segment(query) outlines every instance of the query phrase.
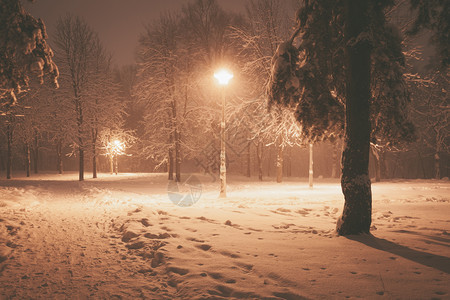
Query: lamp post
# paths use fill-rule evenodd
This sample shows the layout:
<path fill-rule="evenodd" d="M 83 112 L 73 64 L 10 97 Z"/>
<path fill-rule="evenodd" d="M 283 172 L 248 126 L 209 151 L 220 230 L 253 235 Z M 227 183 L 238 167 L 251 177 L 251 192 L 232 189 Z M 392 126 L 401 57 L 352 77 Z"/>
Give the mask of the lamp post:
<path fill-rule="evenodd" d="M 225 198 L 226 196 L 226 157 L 225 138 L 226 140 L 225 131 L 225 92 L 224 88 L 229 82 L 233 78 L 233 74 L 229 71 L 225 69 L 220 69 L 214 73 L 214 76 L 222 87 L 222 109 L 221 132 L 221 141 L 220 164 L 220 196 L 218 197 Z"/>
<path fill-rule="evenodd" d="M 109 153 L 108 153 L 110 157 L 110 168 L 111 174 L 113 174 L 115 168 L 115 173 L 117 176 L 118 172 L 118 156 L 120 155 L 124 155 L 125 153 L 125 144 L 122 142 L 118 140 L 114 140 L 114 141 L 108 143 L 107 148 Z"/>

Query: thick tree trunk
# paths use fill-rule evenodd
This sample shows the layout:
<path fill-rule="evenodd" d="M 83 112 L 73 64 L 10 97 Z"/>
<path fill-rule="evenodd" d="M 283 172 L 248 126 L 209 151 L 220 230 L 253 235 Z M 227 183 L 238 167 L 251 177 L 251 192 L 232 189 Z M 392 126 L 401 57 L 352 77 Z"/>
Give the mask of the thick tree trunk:
<path fill-rule="evenodd" d="M 172 146 L 169 150 L 168 157 L 168 180 L 173 180 L 174 162 L 173 151 Z"/>
<path fill-rule="evenodd" d="M 31 156 L 30 145 L 27 141 L 25 145 L 26 164 L 26 176 L 29 177 L 30 177 L 31 169 Z"/>
<path fill-rule="evenodd" d="M 263 179 L 263 159 L 262 155 L 263 149 L 263 145 L 261 141 L 258 141 L 257 150 L 257 154 L 258 172 L 258 177 L 259 181 L 262 181 Z"/>
<path fill-rule="evenodd" d="M 250 178 L 251 176 L 251 143 L 249 140 L 247 147 L 247 169 L 246 176 Z"/>
<path fill-rule="evenodd" d="M 34 141 L 33 153 L 34 167 L 34 173 L 37 174 L 38 174 L 38 169 L 39 151 L 39 143 L 38 139 L 37 134 L 35 134 Z"/>
<path fill-rule="evenodd" d="M 96 129 L 93 129 L 92 136 L 92 156 L 93 154 L 92 161 L 92 169 L 93 175 L 92 173 L 93 178 L 97 178 L 97 150 L 96 152 L 97 131 Z"/>
<path fill-rule="evenodd" d="M 372 155 L 374 159 L 375 169 L 375 180 L 376 182 L 380 182 L 381 180 L 381 169 L 380 156 L 380 152 L 376 149 L 373 147 L 371 147 L 371 149 Z"/>
<path fill-rule="evenodd" d="M 420 164 L 423 176 L 424 177 L 421 177 L 425 179 L 426 177 L 425 167 L 424 164 L 423 159 L 421 153 L 419 149 L 417 149 L 418 157 Z"/>
<path fill-rule="evenodd" d="M 63 167 L 62 150 L 62 141 L 58 141 L 56 146 L 57 156 L 57 168 L 58 174 L 62 174 L 63 172 Z"/>
<path fill-rule="evenodd" d="M 75 105 L 77 116 L 78 141 L 79 145 L 78 144 L 79 156 L 79 181 L 83 181 L 84 179 L 84 155 L 83 134 L 83 112 L 82 105 L 77 88 L 74 87 L 75 93 Z"/>
<path fill-rule="evenodd" d="M 313 167 L 314 163 L 313 160 L 313 145 L 311 142 L 309 145 L 309 180 L 309 187 L 312 188 L 313 188 L 314 168 Z"/>
<path fill-rule="evenodd" d="M 0 169 L 1 171 L 6 170 L 5 163 L 5 158 L 2 151 L 0 151 Z"/>
<path fill-rule="evenodd" d="M 97 157 L 96 148 L 94 145 L 92 151 L 93 149 L 92 166 L 93 170 L 91 171 L 93 172 L 92 176 L 93 178 L 97 178 Z"/>
<path fill-rule="evenodd" d="M 380 169 L 380 179 L 387 179 L 388 177 L 388 169 L 386 161 L 386 151 L 385 149 L 381 149 L 379 153 Z"/>
<path fill-rule="evenodd" d="M 79 181 L 83 181 L 84 179 L 84 151 L 82 147 L 80 147 L 79 150 Z"/>
<path fill-rule="evenodd" d="M 399 159 L 398 155 L 395 155 L 395 157 L 392 163 L 394 165 L 390 168 L 392 169 L 391 176 L 391 178 L 398 178 L 396 177 L 398 166 L 398 159 Z"/>
<path fill-rule="evenodd" d="M 277 171 L 277 183 L 281 183 L 283 178 L 283 158 L 284 160 L 283 153 L 283 147 L 279 144 L 277 147 L 277 159 L 276 163 Z"/>
<path fill-rule="evenodd" d="M 338 147 L 336 142 L 333 146 L 332 153 L 332 165 L 331 178 L 337 178 L 339 173 L 338 172 L 338 157 L 337 159 L 338 153 Z"/>
<path fill-rule="evenodd" d="M 440 171 L 440 159 L 439 150 L 436 150 L 436 154 L 435 152 L 434 157 L 435 175 L 435 179 L 439 179 L 441 178 Z"/>
<path fill-rule="evenodd" d="M 286 173 L 287 177 L 292 177 L 292 147 L 289 147 L 286 165 L 287 172 Z"/>
<path fill-rule="evenodd" d="M 344 148 L 342 158 L 342 170 L 341 185 L 345 200 L 343 212 L 337 223 L 337 234 L 344 235 L 370 233 L 372 203 L 370 178 L 368 174 L 370 138 L 369 103 L 370 95 L 370 55 L 371 51 L 369 41 L 361 37 L 369 31 L 369 0 L 345 0 L 345 25 L 344 32 L 346 49 L 346 119 Z"/>
<path fill-rule="evenodd" d="M 176 182 L 180 182 L 181 180 L 181 135 L 180 133 L 176 128 L 175 133 L 175 180 Z"/>
<path fill-rule="evenodd" d="M 6 177 L 7 179 L 11 179 L 12 173 L 12 146 L 13 134 L 13 130 L 10 122 L 8 122 L 7 127 L 7 158 Z"/>

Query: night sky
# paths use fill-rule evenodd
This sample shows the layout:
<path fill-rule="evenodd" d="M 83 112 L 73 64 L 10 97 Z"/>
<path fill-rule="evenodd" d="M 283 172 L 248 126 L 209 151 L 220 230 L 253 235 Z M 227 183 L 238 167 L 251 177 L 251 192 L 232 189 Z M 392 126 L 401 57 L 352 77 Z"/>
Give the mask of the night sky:
<path fill-rule="evenodd" d="M 134 52 L 137 45 L 139 35 L 144 29 L 144 25 L 148 24 L 159 17 L 161 13 L 169 11 L 180 11 L 182 6 L 189 2 L 181 0 L 37 0 L 33 3 L 23 1 L 27 11 L 37 18 L 42 18 L 47 27 L 50 43 L 59 17 L 69 13 L 83 17 L 92 28 L 98 33 L 100 38 L 107 50 L 111 52 L 115 63 L 120 65 L 127 64 L 132 64 L 134 61 Z M 219 0 L 218 2 L 225 10 L 240 13 L 245 13 L 245 1 L 239 0 Z"/>

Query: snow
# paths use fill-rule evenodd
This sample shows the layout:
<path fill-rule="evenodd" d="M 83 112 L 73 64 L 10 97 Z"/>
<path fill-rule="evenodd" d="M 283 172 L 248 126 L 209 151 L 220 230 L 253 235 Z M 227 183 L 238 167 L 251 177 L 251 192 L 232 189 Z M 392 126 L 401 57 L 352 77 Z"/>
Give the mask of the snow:
<path fill-rule="evenodd" d="M 268 299 L 390 298 L 401 299 L 448 299 L 450 294 L 449 282 L 450 262 L 449 254 L 450 238 L 450 182 L 433 180 L 395 180 L 372 184 L 373 204 L 373 218 L 372 235 L 341 237 L 334 234 L 336 221 L 342 211 L 343 201 L 339 180 L 323 179 L 314 181 L 314 189 L 309 189 L 307 178 L 291 178 L 282 184 L 236 176 L 228 176 L 227 199 L 218 198 L 220 182 L 211 180 L 211 176 L 196 175 L 202 183 L 202 197 L 192 207 L 175 206 L 168 197 L 166 174 L 100 174 L 100 178 L 77 182 L 77 173 L 61 175 L 46 174 L 0 182 L 0 298 L 82 299 L 86 298 L 215 299 L 243 298 Z"/>

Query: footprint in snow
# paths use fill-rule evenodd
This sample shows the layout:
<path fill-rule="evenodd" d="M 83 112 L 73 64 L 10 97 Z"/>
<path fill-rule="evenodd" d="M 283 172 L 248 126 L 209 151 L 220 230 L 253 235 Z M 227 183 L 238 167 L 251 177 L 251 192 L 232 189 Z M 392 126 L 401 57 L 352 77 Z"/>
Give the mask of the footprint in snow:
<path fill-rule="evenodd" d="M 244 272 L 248 273 L 248 272 L 252 271 L 254 266 L 252 264 L 248 264 L 240 262 L 237 262 L 234 264 L 241 268 Z"/>
<path fill-rule="evenodd" d="M 273 292 L 273 295 L 280 298 L 284 299 L 295 300 L 303 300 L 308 298 L 306 298 L 301 296 L 294 293 L 288 292 Z"/>
<path fill-rule="evenodd" d="M 222 274 L 221 273 L 213 272 L 208 272 L 207 275 L 212 278 L 218 280 L 223 278 Z"/>
<path fill-rule="evenodd" d="M 144 247 L 145 245 L 146 244 L 142 241 L 139 241 L 131 244 L 127 244 L 126 247 L 129 249 L 140 249 Z"/>
<path fill-rule="evenodd" d="M 211 295 L 216 296 L 229 297 L 233 294 L 234 290 L 234 289 L 231 288 L 226 286 L 221 285 L 217 285 L 214 290 L 208 290 L 208 293 Z"/>
<path fill-rule="evenodd" d="M 176 267 L 172 266 L 167 268 L 167 270 L 170 272 L 178 274 L 183 276 L 189 273 L 189 270 L 184 268 Z"/>
<path fill-rule="evenodd" d="M 149 233 L 144 234 L 144 237 L 151 239 L 166 239 L 171 237 L 171 235 L 170 234 L 166 232 L 166 233 L 155 234 Z"/>
<path fill-rule="evenodd" d="M 139 234 L 137 234 L 131 231 L 127 231 L 122 235 L 122 239 L 121 240 L 126 243 L 127 243 L 132 239 L 139 236 Z"/>
<path fill-rule="evenodd" d="M 138 213 L 142 211 L 142 208 L 136 208 L 136 209 L 130 212 L 129 211 L 127 215 L 130 216 L 135 213 Z"/>
<path fill-rule="evenodd" d="M 196 218 L 203 221 L 206 221 L 210 223 L 217 224 L 218 222 L 212 219 L 209 219 L 203 216 L 199 217 Z"/>
<path fill-rule="evenodd" d="M 240 230 L 243 230 L 240 225 L 232 223 L 230 220 L 226 220 L 224 224 L 227 226 L 230 226 Z"/>
<path fill-rule="evenodd" d="M 202 243 L 206 242 L 204 240 L 200 240 L 194 237 L 189 237 L 185 239 L 191 241 L 195 242 Z"/>
<path fill-rule="evenodd" d="M 201 245 L 196 245 L 196 247 L 204 251 L 207 251 L 211 249 L 212 247 L 211 245 L 205 244 L 199 244 Z"/>
<path fill-rule="evenodd" d="M 240 258 L 240 256 L 236 254 L 229 252 L 225 250 L 221 251 L 219 253 L 225 256 L 232 258 Z"/>

